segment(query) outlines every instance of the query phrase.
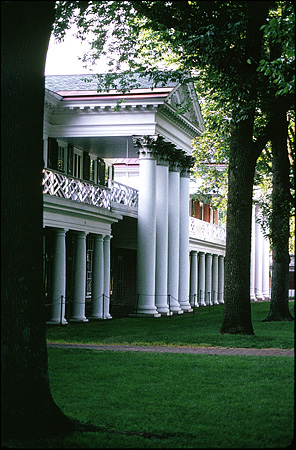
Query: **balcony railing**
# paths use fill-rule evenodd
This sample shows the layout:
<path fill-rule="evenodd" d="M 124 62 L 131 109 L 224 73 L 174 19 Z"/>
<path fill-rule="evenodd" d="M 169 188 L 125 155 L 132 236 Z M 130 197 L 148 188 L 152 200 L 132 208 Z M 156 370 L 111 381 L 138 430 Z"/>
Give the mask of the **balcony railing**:
<path fill-rule="evenodd" d="M 126 205 L 132 207 L 137 208 L 138 206 L 138 190 L 117 182 L 113 180 L 109 180 L 109 187 L 111 190 L 111 201 L 114 202 Z"/>
<path fill-rule="evenodd" d="M 109 187 L 102 186 L 91 182 L 92 181 L 84 181 L 74 177 L 67 176 L 59 172 L 47 169 L 43 169 L 43 193 L 46 194 L 52 195 L 103 208 L 111 209 L 111 202 L 121 203 L 123 205 L 137 208 L 138 204 L 138 192 L 137 190 L 110 180 Z"/>
<path fill-rule="evenodd" d="M 137 209 L 138 205 L 138 191 L 135 189 L 111 180 L 109 182 L 109 187 L 98 185 L 89 181 L 84 181 L 77 178 L 71 177 L 49 169 L 43 169 L 43 193 L 99 207 L 104 208 L 111 209 L 111 202 L 112 202 Z M 194 218 L 190 216 L 190 235 L 195 238 L 215 242 L 226 243 L 226 232 L 225 228 Z"/>
<path fill-rule="evenodd" d="M 220 226 L 215 225 L 195 218 L 190 216 L 190 234 L 192 237 L 201 238 L 207 241 L 217 242 L 218 241 L 222 243 L 226 244 L 226 229 Z"/>

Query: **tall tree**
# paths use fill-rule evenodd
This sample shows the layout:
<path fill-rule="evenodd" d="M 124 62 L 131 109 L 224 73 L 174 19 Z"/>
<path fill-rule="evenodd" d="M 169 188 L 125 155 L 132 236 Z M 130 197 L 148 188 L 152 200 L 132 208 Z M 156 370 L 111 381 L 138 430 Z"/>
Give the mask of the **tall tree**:
<path fill-rule="evenodd" d="M 270 117 L 274 117 L 275 125 L 271 133 L 272 155 L 272 207 L 270 217 L 270 237 L 273 255 L 272 285 L 270 311 L 265 321 L 294 320 L 289 311 L 288 297 L 289 289 L 289 223 L 291 206 L 290 179 L 290 166 L 288 154 L 288 127 L 287 114 L 291 106 L 288 94 L 295 92 L 295 71 L 294 67 L 295 55 L 295 12 L 294 5 L 290 2 L 280 2 L 277 8 L 273 10 L 268 23 L 264 27 L 267 51 L 260 63 L 259 69 L 267 75 L 271 75 L 271 81 L 267 89 L 268 94 L 262 102 L 262 107 Z"/>
<path fill-rule="evenodd" d="M 270 236 L 273 255 L 272 272 L 272 283 L 270 309 L 269 313 L 265 321 L 294 320 L 289 310 L 288 296 L 289 288 L 289 226 L 291 198 L 290 187 L 290 166 L 287 149 L 288 123 L 286 115 L 286 108 L 277 105 L 273 113 L 276 116 L 277 126 L 273 131 L 271 136 L 272 150 L 272 204 L 270 230 Z"/>
<path fill-rule="evenodd" d="M 43 226 L 42 207 L 42 189 L 41 185 L 43 164 L 42 152 L 43 144 L 44 78 L 44 69 L 47 49 L 55 13 L 55 2 L 51 1 L 8 1 L 1 3 L 1 155 L 2 250 L 1 317 L 1 376 L 2 438 L 24 435 L 36 435 L 47 432 L 66 431 L 72 424 L 54 403 L 50 391 L 48 375 L 43 284 L 42 283 Z"/>
<path fill-rule="evenodd" d="M 248 1 L 175 1 L 169 2 L 151 1 L 108 2 L 91 2 L 89 9 L 80 10 L 76 22 L 80 26 L 81 33 L 92 28 L 97 33 L 93 48 L 93 57 L 97 59 L 104 50 L 104 46 L 109 32 L 112 54 L 120 55 L 112 68 L 120 69 L 123 63 L 129 62 L 130 69 L 149 75 L 153 78 L 156 84 L 160 84 L 168 77 L 174 77 L 182 82 L 194 79 L 194 74 L 201 68 L 206 70 L 206 83 L 219 95 L 221 103 L 226 102 L 230 105 L 231 129 L 229 153 L 227 226 L 227 235 L 225 269 L 225 302 L 223 323 L 220 332 L 253 334 L 250 304 L 250 260 L 252 195 L 254 174 L 256 162 L 269 137 L 269 133 L 274 124 L 272 116 L 254 140 L 254 123 L 259 99 L 266 86 L 266 81 L 261 71 L 257 71 L 265 45 L 263 26 L 267 23 L 269 12 L 276 7 L 277 2 L 273 1 L 252 2 Z M 158 63 L 161 59 L 175 71 L 166 70 L 160 73 Z M 118 74 L 114 73 L 107 78 L 107 86 L 113 87 Z M 124 89 L 128 87 L 127 78 L 129 70 L 121 72 L 121 79 L 125 79 Z M 68 2 L 61 2 L 60 6 L 67 16 Z"/>

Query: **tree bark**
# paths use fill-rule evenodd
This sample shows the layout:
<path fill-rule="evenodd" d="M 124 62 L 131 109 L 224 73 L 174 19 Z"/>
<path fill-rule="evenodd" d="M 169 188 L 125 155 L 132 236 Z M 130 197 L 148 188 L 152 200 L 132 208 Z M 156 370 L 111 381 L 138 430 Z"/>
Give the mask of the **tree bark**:
<path fill-rule="evenodd" d="M 37 435 L 42 433 L 61 430 L 66 431 L 70 422 L 53 401 L 50 391 L 48 375 L 44 302 L 42 275 L 43 196 L 41 183 L 43 163 L 42 153 L 43 143 L 44 73 L 45 60 L 54 16 L 54 1 L 40 1 L 14 2 L 1 2 L 1 45 L 2 57 L 1 90 L 2 126 L 1 133 L 2 219 L 2 242 L 1 329 L 1 366 L 2 438 L 26 435 Z"/>
<path fill-rule="evenodd" d="M 290 321 L 294 320 L 289 311 L 289 229 L 290 206 L 289 163 L 287 144 L 288 130 L 288 124 L 286 116 L 286 110 L 279 107 L 273 109 L 276 111 L 277 125 L 272 134 L 271 142 L 272 144 L 272 166 L 273 180 L 271 224 L 270 223 L 273 260 L 272 271 L 272 283 L 270 309 L 268 316 L 264 321 L 281 321 L 286 320 Z"/>
<path fill-rule="evenodd" d="M 228 184 L 229 188 L 228 194 L 226 255 L 225 258 L 224 311 L 223 322 L 220 330 L 220 334 L 228 333 L 231 334 L 254 334 L 251 319 L 250 292 L 250 266 L 252 199 L 252 194 L 255 166 L 257 157 L 254 153 L 252 142 L 253 123 L 251 119 L 239 123 L 232 128 L 230 147 Z"/>

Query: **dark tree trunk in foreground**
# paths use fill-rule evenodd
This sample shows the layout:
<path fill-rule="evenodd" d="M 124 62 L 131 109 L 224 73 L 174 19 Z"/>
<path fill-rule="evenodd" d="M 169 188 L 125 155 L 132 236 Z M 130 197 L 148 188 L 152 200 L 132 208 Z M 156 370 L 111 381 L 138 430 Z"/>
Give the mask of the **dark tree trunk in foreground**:
<path fill-rule="evenodd" d="M 224 296 L 224 313 L 223 322 L 219 333 L 240 334 L 254 334 L 251 319 L 250 292 L 250 262 L 251 240 L 252 195 L 253 183 L 256 160 L 252 142 L 253 124 L 251 120 L 240 122 L 232 129 L 230 146 L 229 167 L 228 183 L 227 232 L 225 267 Z"/>
<path fill-rule="evenodd" d="M 43 230 L 41 181 L 43 164 L 42 147 L 44 92 L 44 68 L 49 39 L 54 18 L 54 1 L 14 2 L 1 2 L 1 103 L 1 149 L 2 255 L 1 269 L 2 273 L 1 296 L 1 367 L 2 437 L 6 438 L 27 435 L 37 436 L 46 432 L 65 430 L 70 422 L 53 401 L 50 391 L 48 376 L 46 337 L 42 275 L 42 234 Z"/>
<path fill-rule="evenodd" d="M 271 141 L 272 145 L 272 166 L 273 180 L 272 203 L 273 206 L 271 220 L 271 236 L 273 257 L 272 276 L 272 283 L 270 309 L 268 316 L 264 321 L 271 321 L 294 320 L 289 311 L 289 227 L 290 205 L 289 163 L 287 145 L 288 124 L 285 110 L 280 108 L 275 108 L 277 121 L 277 126 L 274 130 Z"/>

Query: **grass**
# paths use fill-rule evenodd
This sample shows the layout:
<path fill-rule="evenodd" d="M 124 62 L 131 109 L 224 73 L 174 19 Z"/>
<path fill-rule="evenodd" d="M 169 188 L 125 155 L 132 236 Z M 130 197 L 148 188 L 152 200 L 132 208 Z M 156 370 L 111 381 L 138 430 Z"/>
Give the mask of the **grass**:
<path fill-rule="evenodd" d="M 102 431 L 88 432 L 77 432 L 31 443 L 27 448 L 250 448 L 284 448 L 292 442 L 294 418 L 293 372 L 294 364 L 292 357 L 271 357 L 229 356 L 145 353 L 63 349 L 49 349 L 49 369 L 51 388 L 54 400 L 68 416 L 100 426 Z"/>
<path fill-rule="evenodd" d="M 5 447 L 16 448 L 285 448 L 291 444 L 294 426 L 294 359 L 290 357 L 266 357 L 205 355 L 125 352 L 48 348 L 50 386 L 54 400 L 65 414 L 82 422 L 90 422 L 100 430 L 84 432 L 80 431 L 48 438 L 10 443 Z M 252 319 L 255 336 L 235 336 L 219 335 L 223 312 L 223 305 L 207 308 L 201 308 L 194 314 L 155 319 L 141 318 L 126 318 L 63 326 L 47 327 L 47 340 L 53 342 L 110 343 L 117 344 L 207 346 L 269 348 L 294 348 L 294 322 L 260 322 L 268 315 L 269 303 L 252 304 Z M 290 302 L 290 307 L 293 314 L 294 303 Z"/>
<path fill-rule="evenodd" d="M 178 345 L 199 347 L 204 346 L 255 348 L 294 348 L 294 322 L 261 322 L 268 315 L 269 307 L 269 302 L 251 303 L 252 315 L 252 321 L 255 335 L 218 335 L 222 322 L 224 305 L 218 305 L 210 308 L 206 307 L 197 309 L 195 314 L 185 314 L 176 316 L 156 318 L 121 318 L 110 320 L 85 323 L 70 323 L 66 326 L 47 326 L 47 342 L 61 342 L 110 344 L 159 345 L 174 346 Z M 294 302 L 290 302 L 291 313 L 294 317 Z"/>

